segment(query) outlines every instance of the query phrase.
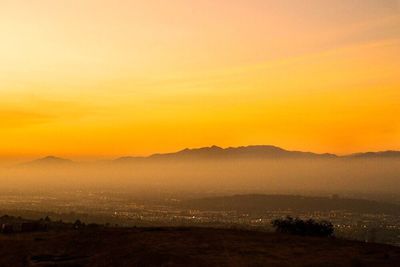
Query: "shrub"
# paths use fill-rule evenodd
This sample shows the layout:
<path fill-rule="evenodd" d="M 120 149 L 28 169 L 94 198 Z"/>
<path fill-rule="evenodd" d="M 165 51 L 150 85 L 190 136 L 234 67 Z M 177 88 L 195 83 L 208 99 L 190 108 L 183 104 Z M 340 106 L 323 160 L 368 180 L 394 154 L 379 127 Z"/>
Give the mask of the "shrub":
<path fill-rule="evenodd" d="M 271 222 L 273 226 L 277 232 L 291 234 L 295 235 L 310 236 L 333 236 L 334 230 L 332 223 L 327 221 L 316 221 L 312 219 L 304 220 L 297 218 L 293 218 L 289 216 L 284 219 L 276 219 Z"/>

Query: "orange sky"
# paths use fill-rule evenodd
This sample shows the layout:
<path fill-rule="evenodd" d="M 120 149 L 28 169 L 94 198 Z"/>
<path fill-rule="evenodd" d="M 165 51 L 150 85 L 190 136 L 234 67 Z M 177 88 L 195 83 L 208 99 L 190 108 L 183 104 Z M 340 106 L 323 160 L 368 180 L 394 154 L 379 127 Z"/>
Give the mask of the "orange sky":
<path fill-rule="evenodd" d="M 0 157 L 33 157 L 51 154 L 77 158 L 94 158 L 127 155 L 142 155 L 210 145 L 231 146 L 254 144 L 274 144 L 285 148 L 322 152 L 347 153 L 369 150 L 400 149 L 400 6 L 398 0 L 249 0 L 189 0 L 105 1 L 100 0 L 60 1 L 46 0 L 36 1 L 2 0 L 0 6 Z"/>

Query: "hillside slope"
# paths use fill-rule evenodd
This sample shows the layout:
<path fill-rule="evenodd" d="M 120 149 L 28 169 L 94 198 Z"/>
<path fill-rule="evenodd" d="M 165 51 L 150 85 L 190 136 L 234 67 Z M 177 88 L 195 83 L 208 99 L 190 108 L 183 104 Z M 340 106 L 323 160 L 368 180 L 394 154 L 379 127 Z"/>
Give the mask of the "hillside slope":
<path fill-rule="evenodd" d="M 87 229 L 80 231 L 71 230 L 58 232 L 52 232 L 11 235 L 0 235 L 0 266 L 150 266 L 338 266 L 400 266 L 400 248 L 382 245 L 340 240 L 290 236 L 276 234 L 238 230 L 211 229 L 201 228 L 104 228 L 98 229 Z"/>

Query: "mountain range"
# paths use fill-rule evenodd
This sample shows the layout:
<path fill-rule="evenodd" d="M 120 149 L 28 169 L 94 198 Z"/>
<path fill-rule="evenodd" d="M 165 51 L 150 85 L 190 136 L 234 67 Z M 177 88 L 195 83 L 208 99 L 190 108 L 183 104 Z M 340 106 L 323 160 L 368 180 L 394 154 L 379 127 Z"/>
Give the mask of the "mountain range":
<path fill-rule="evenodd" d="M 248 146 L 221 148 L 222 147 L 215 146 L 192 149 L 187 148 L 183 150 L 174 153 L 154 154 L 147 157 L 133 157 L 129 156 L 117 158 L 111 162 L 114 163 L 128 163 L 153 160 L 200 160 L 231 159 L 326 159 L 345 158 L 349 159 L 392 158 L 400 159 L 400 151 L 365 152 L 341 156 L 329 153 L 318 154 L 318 153 L 298 151 L 289 151 L 276 146 L 266 145 L 255 145 L 253 146 Z M 23 164 L 24 165 L 66 165 L 74 163 L 72 160 L 49 156 L 44 158 L 39 159 Z"/>
<path fill-rule="evenodd" d="M 253 146 L 247 146 L 223 148 L 215 146 L 192 149 L 187 148 L 178 152 L 161 154 L 154 154 L 148 157 L 122 157 L 113 161 L 118 162 L 129 162 L 147 159 L 212 159 L 282 159 L 286 158 L 299 159 L 303 158 L 306 159 L 315 159 L 352 158 L 400 158 L 400 151 L 367 152 L 340 156 L 329 153 L 324 153 L 322 154 L 310 152 L 296 151 L 290 151 L 276 146 L 266 145 L 255 145 Z"/>

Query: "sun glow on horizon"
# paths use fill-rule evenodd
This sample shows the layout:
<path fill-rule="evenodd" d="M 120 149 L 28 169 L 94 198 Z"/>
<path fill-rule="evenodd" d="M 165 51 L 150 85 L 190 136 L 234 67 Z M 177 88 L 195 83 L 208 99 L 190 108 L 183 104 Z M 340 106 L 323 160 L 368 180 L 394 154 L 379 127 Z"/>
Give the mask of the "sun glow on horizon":
<path fill-rule="evenodd" d="M 255 0 L 187 1 L 178 0 L 120 1 L 7 1 L 0 3 L 0 157 L 16 157 L 50 155 L 97 158 L 176 151 L 183 148 L 216 145 L 224 147 L 257 144 L 270 144 L 289 149 L 343 154 L 371 150 L 400 150 L 400 9 L 398 0 L 268 1 Z"/>

